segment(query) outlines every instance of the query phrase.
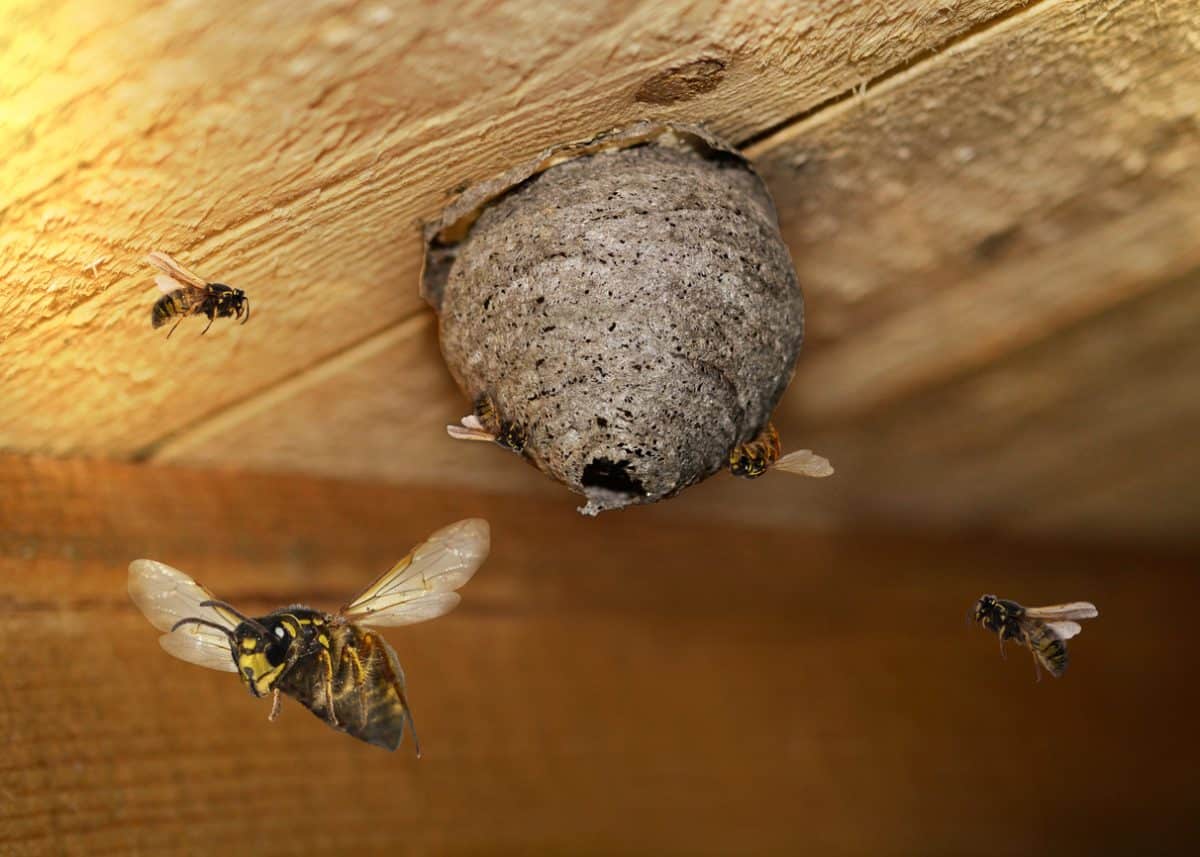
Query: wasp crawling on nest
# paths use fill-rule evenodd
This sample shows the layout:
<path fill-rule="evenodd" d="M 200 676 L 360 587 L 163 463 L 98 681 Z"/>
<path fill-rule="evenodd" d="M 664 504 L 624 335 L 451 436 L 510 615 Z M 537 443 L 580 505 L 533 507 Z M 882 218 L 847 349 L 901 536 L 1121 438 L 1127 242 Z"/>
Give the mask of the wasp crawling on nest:
<path fill-rule="evenodd" d="M 168 339 L 182 319 L 195 315 L 206 315 L 209 321 L 201 334 L 205 334 L 216 318 L 234 317 L 240 319 L 243 324 L 250 318 L 249 300 L 243 291 L 220 283 L 208 282 L 182 266 L 166 253 L 156 251 L 147 255 L 147 261 L 163 273 L 155 277 L 156 284 L 163 294 L 152 307 L 152 326 L 156 329 L 175 319 L 174 324 L 168 334 Z"/>
<path fill-rule="evenodd" d="M 752 479 L 761 476 L 769 470 L 778 470 L 808 477 L 823 478 L 834 474 L 834 469 L 827 459 L 809 450 L 798 450 L 783 456 L 778 431 L 769 423 L 754 440 L 736 447 L 730 452 L 728 465 L 732 475 Z"/>
<path fill-rule="evenodd" d="M 1058 678 L 1064 673 L 1068 663 L 1066 641 L 1079 634 L 1082 629 L 1077 621 L 1098 617 L 1098 609 L 1090 602 L 1075 602 L 1044 607 L 1024 607 L 1018 603 L 988 594 L 981 597 L 974 606 L 974 620 L 999 636 L 1002 653 L 1005 640 L 1014 639 L 1031 650 L 1039 681 L 1040 675 L 1039 665 Z"/>
<path fill-rule="evenodd" d="M 260 617 L 249 617 L 218 599 L 184 573 L 154 560 L 139 559 L 130 564 L 128 587 L 133 602 L 157 629 L 166 632 L 158 639 L 163 649 L 177 658 L 212 669 L 237 673 L 253 697 L 274 696 L 270 720 L 278 716 L 281 693 L 292 697 L 333 728 L 388 751 L 398 748 L 407 721 L 418 757 L 420 750 L 405 692 L 404 675 L 393 648 L 371 628 L 404 625 L 432 619 L 449 612 L 461 599 L 455 591 L 467 582 L 489 554 L 490 528 L 483 519 L 467 519 L 440 529 L 335 615 L 299 605 L 278 609 Z"/>
<path fill-rule="evenodd" d="M 447 425 L 447 433 L 454 439 L 491 442 L 519 454 L 523 452 L 526 441 L 526 434 L 524 428 L 518 424 L 501 417 L 493 399 L 488 394 L 482 394 L 476 401 L 473 413 L 461 419 L 460 425 Z"/>

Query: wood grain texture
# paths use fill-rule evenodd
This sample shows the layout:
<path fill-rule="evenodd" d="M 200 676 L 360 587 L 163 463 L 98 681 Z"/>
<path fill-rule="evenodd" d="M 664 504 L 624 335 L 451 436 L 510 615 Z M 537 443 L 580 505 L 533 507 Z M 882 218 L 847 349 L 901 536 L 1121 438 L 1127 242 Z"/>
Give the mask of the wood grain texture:
<path fill-rule="evenodd" d="M 775 475 L 753 484 L 717 479 L 671 501 L 676 513 L 787 525 L 883 523 L 1051 533 L 1097 539 L 1157 539 L 1194 544 L 1200 528 L 1200 498 L 1191 462 L 1193 366 L 1161 355 L 1188 348 L 1200 325 L 1185 296 L 1200 265 L 1200 82 L 1195 75 L 1197 34 L 1186 3 L 1041 2 L 751 147 L 774 193 L 807 297 L 810 337 L 778 419 L 787 447 L 814 447 L 830 456 L 839 471 L 833 480 L 804 484 Z M 290 394 L 247 403 L 221 420 L 181 434 L 158 451 L 161 459 L 212 464 L 227 455 L 256 468 L 359 474 L 400 481 L 470 483 L 520 492 L 551 493 L 555 488 L 507 454 L 446 441 L 438 427 L 463 408 L 458 395 L 406 408 L 405 383 L 422 384 L 439 359 L 426 332 L 414 340 L 344 360 Z M 1121 401 L 1137 414 L 1136 428 L 1112 403 Z M 1125 466 L 1131 443 L 1139 453 L 1138 467 Z M 333 443 L 348 429 L 361 444 Z M 279 424 L 292 426 L 287 440 L 274 436 Z"/>
<path fill-rule="evenodd" d="M 1198 585 L 1193 562 L 1154 554 L 868 537 L 848 539 L 670 522 L 662 506 L 591 521 L 535 500 L 323 480 L 0 457 L 0 650 L 6 666 L 0 673 L 0 850 L 7 854 L 295 853 L 297 847 L 326 853 L 833 854 L 1184 854 L 1199 831 L 1191 712 L 1200 699 L 1179 665 Z M 125 595 L 126 563 L 146 553 L 185 568 L 223 596 L 254 611 L 299 598 L 330 609 L 433 528 L 465 515 L 483 515 L 493 522 L 494 552 L 451 617 L 389 634 L 406 667 L 426 757 L 384 753 L 335 733 L 292 704 L 274 724 L 234 679 L 167 658 Z M 1072 645 L 1073 664 L 1063 680 L 1037 682 L 1023 652 L 1001 661 L 993 638 L 963 625 L 966 607 L 985 589 L 1036 602 L 1090 597 L 1102 613 Z"/>
<path fill-rule="evenodd" d="M 799 8 L 784 2 L 457 2 L 416 4 L 363 2 L 158 4 L 140 0 L 94 3 L 7 3 L 5 28 L 11 35 L 0 68 L 0 200 L 0 276 L 6 284 L 0 317 L 0 448 L 126 456 L 367 339 L 417 311 L 418 221 L 433 216 L 455 188 L 497 173 L 548 146 L 644 117 L 705 121 L 733 140 L 752 136 L 936 46 L 1018 4 L 1015 0 L 971 0 L 949 7 L 925 2 L 815 3 Z M 153 293 L 142 257 L 151 248 L 171 252 L 202 275 L 246 288 L 255 302 L 254 326 L 236 332 L 223 325 L 198 343 L 194 324 L 166 343 L 146 323 Z"/>
<path fill-rule="evenodd" d="M 845 520 L 887 520 L 899 525 L 933 521 L 957 529 L 1069 534 L 1075 538 L 1109 542 L 1137 538 L 1196 545 L 1200 524 L 1196 489 L 1200 475 L 1194 441 L 1200 405 L 1195 383 L 1200 374 L 1200 273 L 1199 269 L 1137 299 L 1130 300 L 955 380 L 873 413 L 870 421 L 849 431 L 839 426 L 816 434 L 811 440 L 839 462 L 840 472 L 861 474 L 865 486 L 848 481 L 831 486 L 825 498 Z M 785 486 L 767 486 L 779 503 Z"/>
<path fill-rule="evenodd" d="M 1200 126 L 1199 25 L 1189 0 L 1118 3 L 1065 0 L 1038 4 L 929 60 L 764 141 L 749 151 L 774 193 L 809 306 L 806 352 L 786 407 L 811 423 L 844 419 L 985 362 L 1200 264 Z"/>

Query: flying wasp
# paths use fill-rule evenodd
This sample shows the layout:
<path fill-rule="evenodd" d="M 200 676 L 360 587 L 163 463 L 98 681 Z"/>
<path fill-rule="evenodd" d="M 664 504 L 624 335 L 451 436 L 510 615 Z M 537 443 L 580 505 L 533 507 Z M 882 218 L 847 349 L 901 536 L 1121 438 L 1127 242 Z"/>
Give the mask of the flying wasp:
<path fill-rule="evenodd" d="M 1063 675 L 1068 663 L 1066 641 L 1080 633 L 1081 627 L 1077 621 L 1098 617 L 1098 609 L 1090 602 L 1075 602 L 1044 607 L 1024 607 L 1018 603 L 988 594 L 981 597 L 974 606 L 974 620 L 999 636 L 1002 653 L 1005 641 L 1013 639 L 1030 649 L 1034 659 L 1036 672 L 1040 681 L 1039 664 L 1055 677 Z"/>
<path fill-rule="evenodd" d="M 395 751 L 401 742 L 407 722 L 418 758 L 421 753 L 406 695 L 404 675 L 394 650 L 373 628 L 404 625 L 435 618 L 449 612 L 461 599 L 455 591 L 467 582 L 489 554 L 490 528 L 483 519 L 466 519 L 438 530 L 335 615 L 296 604 L 254 618 L 219 600 L 184 573 L 154 560 L 136 559 L 129 567 L 128 589 L 133 602 L 162 634 L 158 642 L 169 654 L 194 664 L 237 674 L 253 696 L 274 698 L 269 720 L 277 719 L 283 694 L 295 699 L 331 727 L 376 746 Z"/>
<path fill-rule="evenodd" d="M 769 422 L 754 440 L 736 446 L 730 452 L 728 464 L 731 473 L 735 476 L 751 479 L 761 476 L 769 470 L 779 470 L 799 475 L 820 478 L 832 475 L 834 470 L 827 459 L 808 450 L 798 450 L 781 457 L 782 450 L 779 435 L 773 424 Z"/>
<path fill-rule="evenodd" d="M 154 278 L 162 294 L 152 308 L 152 326 L 156 329 L 175 319 L 175 323 L 168 334 L 168 338 L 183 319 L 193 315 L 206 315 L 209 321 L 202 334 L 206 332 L 217 317 L 237 317 L 244 324 L 250 317 L 249 300 L 243 291 L 220 283 L 209 283 L 182 266 L 166 253 L 156 251 L 147 255 L 147 261 L 162 272 Z"/>
<path fill-rule="evenodd" d="M 523 452 L 526 442 L 526 434 L 523 427 L 502 417 L 492 397 L 485 393 L 476 399 L 473 413 L 461 419 L 460 425 L 447 425 L 447 433 L 454 439 L 492 442 L 519 454 Z"/>

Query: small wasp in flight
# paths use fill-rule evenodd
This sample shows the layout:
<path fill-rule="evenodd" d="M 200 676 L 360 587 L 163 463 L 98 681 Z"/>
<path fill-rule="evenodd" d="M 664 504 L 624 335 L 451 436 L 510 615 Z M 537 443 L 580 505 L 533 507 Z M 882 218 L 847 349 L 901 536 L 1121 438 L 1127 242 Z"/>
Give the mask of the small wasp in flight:
<path fill-rule="evenodd" d="M 523 427 L 500 416 L 499 411 L 492 397 L 485 393 L 476 399 L 473 413 L 461 419 L 460 425 L 447 425 L 447 433 L 454 439 L 491 442 L 519 454 L 523 452 L 526 442 L 526 434 Z"/>
<path fill-rule="evenodd" d="M 168 334 L 168 338 L 183 319 L 193 315 L 206 315 L 209 321 L 202 334 L 206 332 L 217 317 L 237 317 L 244 324 L 250 317 L 249 300 L 243 291 L 220 283 L 209 283 L 182 266 L 166 253 L 156 251 L 147 255 L 147 261 L 162 272 L 154 278 L 163 294 L 152 307 L 152 326 L 156 329 L 175 319 L 175 323 Z"/>
<path fill-rule="evenodd" d="M 731 473 L 735 476 L 751 479 L 761 476 L 769 470 L 778 470 L 808 477 L 823 478 L 834 474 L 834 469 L 827 459 L 809 450 L 798 450 L 781 457 L 782 450 L 778 432 L 769 422 L 754 440 L 737 446 L 730 452 L 728 465 Z"/>
<path fill-rule="evenodd" d="M 407 722 L 418 758 L 420 751 L 405 691 L 404 675 L 393 648 L 371 628 L 411 624 L 444 615 L 461 601 L 455 591 L 467 582 L 488 555 L 491 529 L 483 519 L 466 519 L 438 530 L 335 615 L 299 605 L 282 608 L 258 617 L 249 617 L 218 599 L 184 573 L 154 560 L 138 559 L 129 566 L 128 591 L 134 603 L 162 634 L 158 642 L 169 654 L 196 665 L 236 673 L 254 697 L 274 696 L 269 721 L 279 714 L 281 693 L 292 697 L 332 727 L 370 744 L 394 751 L 399 746 Z"/>
<path fill-rule="evenodd" d="M 1035 664 L 1035 670 L 1040 681 L 1039 664 L 1055 677 L 1061 677 L 1068 664 L 1066 641 L 1079 634 L 1081 630 L 1078 620 L 1098 617 L 1098 609 L 1090 602 L 1075 602 L 1044 607 L 1024 607 L 1018 603 L 988 594 L 981 597 L 975 604 L 974 617 L 976 622 L 999 636 L 1002 653 L 1005 640 L 1014 639 L 1031 650 Z"/>

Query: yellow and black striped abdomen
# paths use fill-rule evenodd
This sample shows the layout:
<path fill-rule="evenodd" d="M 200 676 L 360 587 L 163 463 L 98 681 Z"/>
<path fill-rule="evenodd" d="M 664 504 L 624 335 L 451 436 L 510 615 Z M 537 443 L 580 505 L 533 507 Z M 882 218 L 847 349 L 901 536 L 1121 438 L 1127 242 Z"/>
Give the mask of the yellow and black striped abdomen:
<path fill-rule="evenodd" d="M 394 652 L 384 639 L 372 631 L 347 623 L 330 622 L 323 640 L 317 640 L 323 651 L 306 655 L 282 676 L 277 686 L 330 725 L 368 743 L 394 751 L 401 742 L 406 720 L 412 724 L 405 697 L 403 673 Z"/>
<path fill-rule="evenodd" d="M 152 307 L 152 327 L 158 328 L 173 320 L 184 317 L 195 312 L 205 299 L 207 291 L 194 288 L 181 288 L 161 296 Z"/>
<path fill-rule="evenodd" d="M 1042 665 L 1055 677 L 1059 677 L 1064 673 L 1068 663 L 1068 655 L 1065 641 L 1052 629 L 1040 621 L 1032 621 L 1026 623 L 1024 630 L 1027 644 Z"/>

